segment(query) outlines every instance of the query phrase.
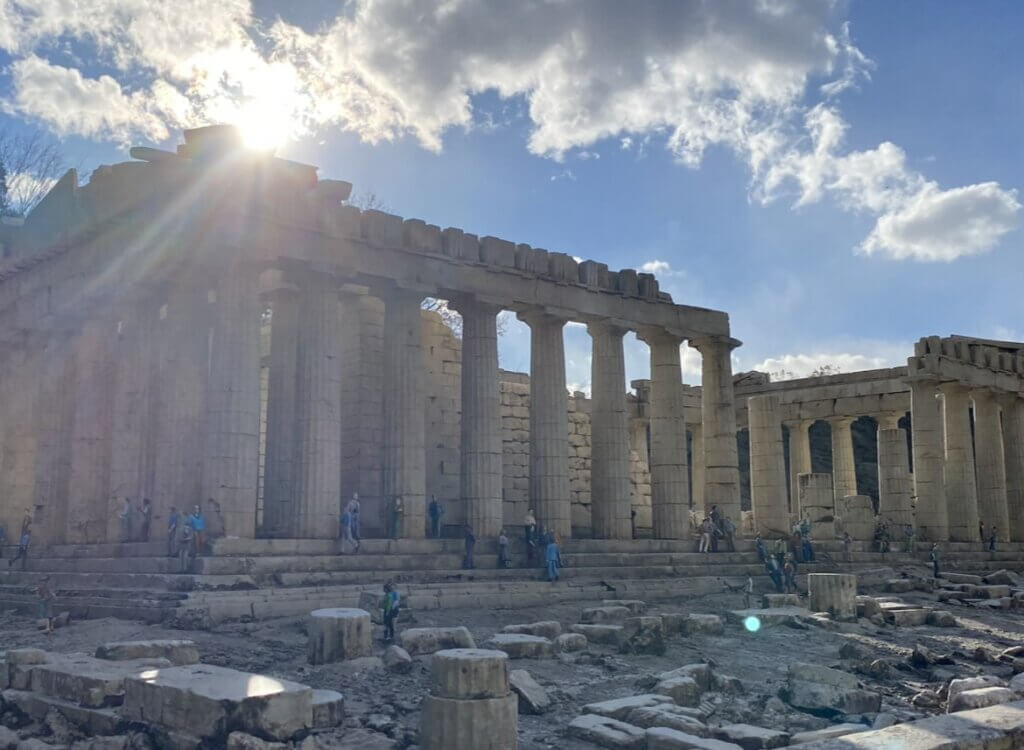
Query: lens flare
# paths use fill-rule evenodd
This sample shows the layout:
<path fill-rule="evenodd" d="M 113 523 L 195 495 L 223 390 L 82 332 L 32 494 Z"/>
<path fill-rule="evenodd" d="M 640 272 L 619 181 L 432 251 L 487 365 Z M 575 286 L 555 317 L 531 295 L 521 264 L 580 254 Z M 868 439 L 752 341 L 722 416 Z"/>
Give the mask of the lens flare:
<path fill-rule="evenodd" d="M 761 622 L 759 618 L 755 616 L 747 616 L 743 622 L 744 628 L 749 632 L 753 633 L 759 631 L 761 627 Z"/>

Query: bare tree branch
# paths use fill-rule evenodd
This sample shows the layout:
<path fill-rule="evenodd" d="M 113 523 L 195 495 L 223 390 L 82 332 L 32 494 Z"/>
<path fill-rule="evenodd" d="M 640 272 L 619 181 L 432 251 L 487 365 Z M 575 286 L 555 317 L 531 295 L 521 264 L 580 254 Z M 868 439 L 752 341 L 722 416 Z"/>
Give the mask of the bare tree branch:
<path fill-rule="evenodd" d="M 5 185 L 0 186 L 0 211 L 5 215 L 23 216 L 30 212 L 46 194 L 64 171 L 64 157 L 59 144 L 41 131 L 34 130 L 24 133 L 15 133 L 8 131 L 0 131 L 0 166 L 5 174 Z"/>

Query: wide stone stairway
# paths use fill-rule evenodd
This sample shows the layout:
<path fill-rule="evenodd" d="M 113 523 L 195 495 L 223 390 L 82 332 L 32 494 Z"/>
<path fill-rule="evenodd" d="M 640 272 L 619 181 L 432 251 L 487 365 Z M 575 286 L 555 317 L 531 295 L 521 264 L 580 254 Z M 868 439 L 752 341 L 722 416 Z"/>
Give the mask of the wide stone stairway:
<path fill-rule="evenodd" d="M 477 544 L 474 570 L 462 570 L 462 540 L 364 540 L 359 554 L 338 555 L 333 540 L 225 538 L 215 541 L 212 555 L 198 557 L 190 574 L 179 573 L 177 560 L 166 556 L 166 543 L 63 545 L 34 549 L 25 571 L 0 564 L 0 608 L 35 611 L 34 588 L 46 574 L 57 594 L 56 611 L 69 611 L 74 618 L 117 617 L 155 622 L 176 620 L 187 627 L 235 619 L 303 615 L 316 608 L 357 606 L 363 593 L 372 607 L 384 581 L 394 579 L 411 610 L 472 607 L 501 608 L 542 605 L 553 598 L 559 601 L 616 598 L 652 599 L 719 592 L 726 586 L 739 587 L 752 575 L 760 591 L 770 585 L 750 540 L 739 542 L 736 553 L 699 554 L 692 540 L 568 540 L 563 546 L 561 581 L 549 584 L 540 565 L 527 568 L 518 539 L 513 546 L 513 568 L 498 568 L 494 542 Z M 916 555 L 894 552 L 882 555 L 857 544 L 850 564 L 844 564 L 839 542 L 817 543 L 818 562 L 799 566 L 801 573 L 844 569 L 867 576 L 877 584 L 907 565 L 927 566 L 927 552 L 923 546 Z M 972 574 L 1000 568 L 1024 571 L 1024 544 L 1004 544 L 994 553 L 982 550 L 980 544 L 945 544 L 942 548 L 942 569 Z"/>

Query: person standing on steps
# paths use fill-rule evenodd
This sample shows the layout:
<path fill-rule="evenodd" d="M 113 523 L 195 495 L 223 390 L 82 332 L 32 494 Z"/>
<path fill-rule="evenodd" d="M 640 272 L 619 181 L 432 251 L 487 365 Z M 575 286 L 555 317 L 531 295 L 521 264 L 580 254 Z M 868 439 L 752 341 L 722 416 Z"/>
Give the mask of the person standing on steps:
<path fill-rule="evenodd" d="M 188 517 L 186 522 L 188 527 L 192 528 L 194 555 L 202 554 L 205 550 L 206 532 L 206 522 L 201 510 L 199 503 L 194 505 L 192 513 Z"/>
<path fill-rule="evenodd" d="M 395 539 L 400 538 L 402 531 L 404 510 L 401 497 L 399 496 L 394 496 L 390 506 L 390 515 L 389 524 L 390 530 L 389 534 L 390 538 Z"/>
<path fill-rule="evenodd" d="M 56 597 L 50 586 L 50 575 L 45 575 L 36 590 L 36 595 L 38 603 L 38 619 L 43 620 L 45 623 L 43 632 L 47 635 L 51 635 L 54 629 L 53 625 L 52 604 Z"/>
<path fill-rule="evenodd" d="M 467 522 L 464 527 L 464 534 L 465 556 L 463 562 L 463 569 L 470 570 L 475 568 L 473 556 L 476 540 L 476 538 L 470 525 Z"/>
<path fill-rule="evenodd" d="M 338 555 L 345 555 L 345 547 L 346 543 L 355 546 L 352 534 L 352 515 L 350 510 L 346 507 L 341 516 L 339 522 L 339 534 Z M 354 550 L 358 552 L 358 547 Z"/>
<path fill-rule="evenodd" d="M 551 535 L 545 550 L 545 557 L 547 565 L 547 578 L 552 583 L 556 582 L 559 578 L 558 570 L 561 563 L 560 550 L 558 545 L 553 535 Z"/>
<path fill-rule="evenodd" d="M 851 549 L 853 540 L 849 532 L 844 532 L 843 540 L 844 558 L 844 562 L 848 563 L 852 563 L 852 554 Z"/>
<path fill-rule="evenodd" d="M 729 552 L 736 552 L 735 541 L 734 542 L 736 529 L 735 525 L 727 515 L 723 520 L 723 525 L 722 529 Z"/>
<path fill-rule="evenodd" d="M 140 528 L 139 541 L 144 542 L 149 542 L 150 529 L 152 518 L 152 506 L 149 498 L 144 498 L 139 508 L 141 522 L 140 523 Z"/>
<path fill-rule="evenodd" d="M 538 541 L 536 537 L 537 523 L 533 509 L 529 509 L 524 519 L 524 540 L 526 548 L 527 558 L 527 566 L 532 567 L 535 563 L 535 555 L 537 548 Z"/>
<path fill-rule="evenodd" d="M 167 535 L 168 551 L 168 556 L 173 558 L 176 554 L 176 544 L 179 528 L 180 516 L 176 508 L 177 507 L 171 506 L 168 519 Z"/>
<path fill-rule="evenodd" d="M 933 574 L 934 578 L 938 579 L 940 575 L 939 562 L 939 548 L 937 542 L 932 545 L 929 556 L 931 562 L 933 567 Z"/>
<path fill-rule="evenodd" d="M 786 542 L 784 538 L 781 537 L 776 540 L 774 547 L 774 557 L 778 565 L 778 569 L 781 571 L 785 562 L 786 550 Z"/>
<path fill-rule="evenodd" d="M 718 552 L 718 540 L 722 533 L 722 517 L 717 505 L 713 505 L 709 514 L 712 527 L 710 531 L 710 546 L 711 552 Z"/>
<path fill-rule="evenodd" d="M 744 588 L 744 597 L 745 609 L 750 609 L 752 605 L 752 598 L 754 589 L 752 577 L 748 575 L 746 584 Z"/>
<path fill-rule="evenodd" d="M 356 552 L 358 552 L 361 545 L 361 534 L 360 517 L 361 507 L 358 492 L 354 492 L 348 506 L 351 520 L 350 529 L 352 538 L 356 546 Z"/>
<path fill-rule="evenodd" d="M 504 529 L 502 529 L 498 539 L 498 568 L 511 568 L 511 559 L 509 553 L 509 540 Z"/>
<path fill-rule="evenodd" d="M 15 556 L 7 563 L 10 569 L 20 558 L 22 571 L 26 569 L 28 551 L 31 543 L 32 531 L 32 516 L 29 509 L 25 507 L 21 527 L 18 546 Z"/>
<path fill-rule="evenodd" d="M 637 537 L 637 532 L 636 521 L 637 513 L 635 508 L 631 508 L 630 518 L 631 522 L 631 538 L 635 540 Z"/>
<path fill-rule="evenodd" d="M 130 498 L 125 497 L 123 502 L 121 511 L 117 514 L 120 524 L 120 538 L 122 542 L 127 542 L 131 541 L 132 533 L 132 507 Z"/>
<path fill-rule="evenodd" d="M 979 520 L 979 536 L 982 543 L 984 549 L 987 537 L 985 531 L 985 526 L 982 520 Z"/>
<path fill-rule="evenodd" d="M 431 536 L 434 538 L 441 538 L 441 519 L 444 513 L 444 508 L 437 500 L 435 495 L 431 495 L 431 500 L 428 506 L 428 515 L 431 526 Z"/>
<path fill-rule="evenodd" d="M 196 533 L 192 524 L 187 522 L 181 529 L 177 545 L 177 553 L 179 561 L 179 572 L 184 574 L 191 572 L 193 560 L 196 556 Z"/>
<path fill-rule="evenodd" d="M 765 543 L 760 534 L 761 533 L 757 533 L 755 539 L 755 546 L 760 562 L 762 563 L 766 562 L 768 555 Z"/>
<path fill-rule="evenodd" d="M 991 553 L 996 551 L 997 533 L 997 528 L 994 526 L 991 528 L 988 543 L 988 549 Z"/>

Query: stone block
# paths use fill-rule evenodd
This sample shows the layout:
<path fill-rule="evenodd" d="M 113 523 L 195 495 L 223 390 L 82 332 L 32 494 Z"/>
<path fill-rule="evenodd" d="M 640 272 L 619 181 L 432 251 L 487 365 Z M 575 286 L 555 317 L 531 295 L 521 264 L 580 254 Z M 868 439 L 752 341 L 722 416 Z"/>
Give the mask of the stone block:
<path fill-rule="evenodd" d="M 311 613 L 308 620 L 307 661 L 311 664 L 323 664 L 370 655 L 372 651 L 372 635 L 370 614 L 364 610 L 352 608 L 331 608 L 315 610 Z"/>
<path fill-rule="evenodd" d="M 649 693 L 587 704 L 583 708 L 584 712 L 623 720 L 632 710 L 639 708 L 648 708 L 665 705 L 672 705 L 672 698 L 664 694 Z"/>
<path fill-rule="evenodd" d="M 979 585 L 983 583 L 982 577 L 977 575 L 957 573 L 947 572 L 941 573 L 941 578 L 942 578 L 952 583 L 963 584 L 970 584 Z"/>
<path fill-rule="evenodd" d="M 667 679 L 663 679 L 654 686 L 653 691 L 670 697 L 677 705 L 693 707 L 699 705 L 701 697 L 704 691 L 694 678 L 687 676 L 678 676 Z"/>
<path fill-rule="evenodd" d="M 312 695 L 312 728 L 317 729 L 324 729 L 339 726 L 344 719 L 344 696 L 337 691 L 325 689 L 314 689 Z"/>
<path fill-rule="evenodd" d="M 398 673 L 407 673 L 411 671 L 413 666 L 413 662 L 411 657 L 405 649 L 396 645 L 390 645 L 385 651 L 382 658 L 385 667 L 390 671 Z"/>
<path fill-rule="evenodd" d="M 209 739 L 225 737 L 229 730 L 236 729 L 268 739 L 286 740 L 310 730 L 313 722 L 313 690 L 307 686 L 288 681 L 205 664 L 200 664 L 156 670 L 126 680 L 123 713 L 128 720 L 150 722 L 172 730 L 183 731 L 200 738 Z"/>
<path fill-rule="evenodd" d="M 826 667 L 803 663 L 794 663 L 789 666 L 785 696 L 787 701 L 794 707 L 823 715 L 870 713 L 876 713 L 880 710 L 881 698 L 879 694 L 860 689 L 858 680 L 848 673 Z"/>
<path fill-rule="evenodd" d="M 436 652 L 431 659 L 432 682 L 431 693 L 438 697 L 462 700 L 471 700 L 507 697 L 509 692 L 508 655 L 501 651 L 481 649 L 447 649 Z"/>
<path fill-rule="evenodd" d="M 509 633 L 500 633 L 495 635 L 487 642 L 489 647 L 505 653 L 512 659 L 527 658 L 546 658 L 551 656 L 553 651 L 553 644 L 549 639 L 532 635 Z"/>
<path fill-rule="evenodd" d="M 856 598 L 857 576 L 848 574 L 818 573 L 812 573 L 807 576 L 809 599 L 809 609 L 813 612 L 828 612 L 831 617 L 842 620 L 848 620 L 857 618 Z"/>
<path fill-rule="evenodd" d="M 795 594 L 766 593 L 762 595 L 762 607 L 767 609 L 781 607 L 801 607 L 801 602 L 799 596 Z"/>
<path fill-rule="evenodd" d="M 684 622 L 687 615 L 682 613 L 661 613 L 660 616 L 662 618 L 664 633 L 668 636 L 682 632 L 684 626 Z"/>
<path fill-rule="evenodd" d="M 489 236 L 480 239 L 480 260 L 486 264 L 511 268 L 515 267 L 515 246 L 512 242 Z"/>
<path fill-rule="evenodd" d="M 562 629 L 560 623 L 556 621 L 541 621 L 533 623 L 505 625 L 502 630 L 502 633 L 531 635 L 551 639 L 553 640 L 562 634 Z"/>
<path fill-rule="evenodd" d="M 403 631 L 399 634 L 400 645 L 412 656 L 430 654 L 445 649 L 476 648 L 475 643 L 468 629 L 462 626 L 456 627 L 436 627 L 410 628 Z"/>
<path fill-rule="evenodd" d="M 998 585 L 1019 586 L 1021 582 L 1019 575 L 1012 571 L 1003 569 L 984 575 L 984 582 L 988 584 Z"/>
<path fill-rule="evenodd" d="M 95 654 L 96 658 L 101 659 L 121 661 L 134 659 L 161 658 L 167 659 L 173 666 L 178 666 L 199 663 L 199 653 L 197 645 L 191 640 L 144 640 L 135 641 L 111 642 L 98 647 Z"/>
<path fill-rule="evenodd" d="M 867 731 L 870 728 L 865 725 L 858 723 L 840 723 L 822 729 L 803 732 L 794 734 L 791 738 L 791 746 L 824 741 L 834 739 L 848 735 Z"/>
<path fill-rule="evenodd" d="M 628 617 L 624 622 L 618 649 L 623 653 L 661 655 L 665 653 L 666 648 L 662 618 L 655 616 Z"/>
<path fill-rule="evenodd" d="M 5 662 L 10 665 L 31 665 L 44 664 L 49 660 L 49 656 L 47 652 L 41 649 L 31 648 L 23 648 L 19 649 L 13 649 L 5 651 Z"/>
<path fill-rule="evenodd" d="M 953 614 L 947 611 L 941 610 L 933 610 L 928 612 L 926 620 L 926 624 L 938 627 L 958 627 L 958 622 Z"/>
<path fill-rule="evenodd" d="M 85 708 L 72 702 L 32 692 L 12 689 L 4 691 L 0 698 L 10 708 L 16 707 L 20 712 L 42 723 L 49 712 L 56 711 L 86 735 L 112 735 L 117 734 L 124 729 L 124 721 L 116 708 Z"/>
<path fill-rule="evenodd" d="M 785 732 L 742 723 L 725 725 L 715 730 L 714 737 L 737 745 L 745 750 L 766 750 L 788 746 L 790 739 L 790 734 Z"/>
<path fill-rule="evenodd" d="M 707 736 L 710 730 L 702 721 L 703 713 L 697 708 L 679 706 L 672 703 L 665 703 L 656 705 L 636 707 L 627 712 L 623 718 L 626 722 L 642 728 L 661 727 L 666 727 L 703 737 Z"/>
<path fill-rule="evenodd" d="M 629 750 L 642 750 L 647 747 L 645 733 L 643 729 L 634 726 L 609 717 L 592 714 L 584 714 L 571 721 L 566 732 L 571 736 L 607 748 Z"/>
<path fill-rule="evenodd" d="M 519 712 L 527 714 L 542 714 L 550 709 L 552 702 L 546 690 L 534 680 L 527 670 L 511 670 L 509 677 L 509 686 L 519 697 Z"/>
<path fill-rule="evenodd" d="M 913 583 L 910 579 L 902 578 L 886 580 L 885 590 L 894 593 L 903 593 L 911 591 L 914 589 Z"/>
<path fill-rule="evenodd" d="M 577 633 L 564 633 L 554 638 L 554 645 L 557 650 L 564 653 L 576 652 L 586 649 L 587 645 L 587 639 L 584 635 Z"/>
<path fill-rule="evenodd" d="M 732 743 L 710 738 L 704 738 L 674 729 L 665 727 L 655 727 L 646 730 L 646 750 L 740 750 L 740 746 Z"/>
<path fill-rule="evenodd" d="M 884 616 L 886 620 L 898 626 L 910 627 L 924 625 L 928 619 L 929 610 L 921 608 L 904 608 L 902 609 L 888 609 L 884 610 Z"/>
<path fill-rule="evenodd" d="M 976 677 L 956 679 L 950 681 L 947 693 L 947 700 L 952 700 L 958 695 L 963 692 L 989 687 L 1006 687 L 1006 684 L 1000 679 L 991 675 L 981 675 Z"/>
<path fill-rule="evenodd" d="M 706 691 L 712 689 L 714 680 L 713 674 L 709 664 L 703 663 L 695 663 L 682 666 L 662 673 L 658 675 L 658 680 L 667 680 L 678 677 L 689 677 L 696 681 L 702 690 Z"/>
<path fill-rule="evenodd" d="M 289 745 L 278 742 L 269 742 L 249 734 L 235 731 L 231 733 L 227 739 L 226 750 L 289 750 Z"/>
<path fill-rule="evenodd" d="M 514 693 L 504 697 L 480 700 L 464 700 L 450 699 L 429 695 L 424 697 L 419 734 L 419 744 L 422 750 L 453 750 L 457 748 L 471 748 L 482 750 L 514 750 L 517 746 L 517 723 L 518 697 Z"/>
<path fill-rule="evenodd" d="M 50 654 L 48 663 L 32 665 L 30 682 L 32 691 L 92 708 L 121 705 L 125 692 L 125 683 L 128 678 L 147 673 L 160 666 L 171 666 L 166 660 L 144 660 L 112 661 L 98 659 L 85 655 Z"/>
<path fill-rule="evenodd" d="M 647 606 L 645 601 L 632 599 L 622 599 L 620 600 L 602 600 L 602 606 L 615 607 L 626 607 L 632 615 L 644 615 Z"/>
<path fill-rule="evenodd" d="M 878 601 L 872 597 L 864 595 L 856 596 L 857 617 L 861 617 L 868 618 L 881 613 L 881 608 Z"/>
<path fill-rule="evenodd" d="M 947 713 L 953 713 L 967 710 L 983 708 L 1013 701 L 1017 699 L 1016 693 L 1011 689 L 1004 687 L 993 686 L 964 691 L 959 693 L 948 701 L 947 708 Z"/>
<path fill-rule="evenodd" d="M 683 620 L 682 630 L 683 634 L 688 635 L 704 634 L 707 635 L 719 635 L 724 634 L 725 628 L 723 620 L 718 615 L 708 614 L 690 614 Z"/>
<path fill-rule="evenodd" d="M 621 637 L 622 631 L 622 625 L 594 624 L 575 624 L 570 627 L 571 631 L 585 636 L 589 642 L 598 643 L 617 646 Z"/>

